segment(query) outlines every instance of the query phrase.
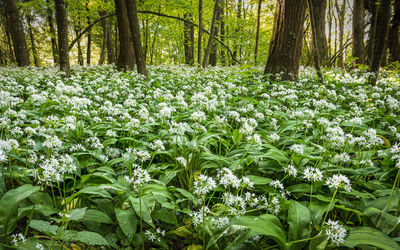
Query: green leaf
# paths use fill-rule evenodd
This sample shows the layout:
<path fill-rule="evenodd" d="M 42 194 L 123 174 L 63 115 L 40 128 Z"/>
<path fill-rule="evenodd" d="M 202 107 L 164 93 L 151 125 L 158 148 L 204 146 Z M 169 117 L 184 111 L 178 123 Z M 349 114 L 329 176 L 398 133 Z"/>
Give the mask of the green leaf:
<path fill-rule="evenodd" d="M 10 190 L 5 194 L 2 197 L 0 201 L 0 231 L 1 231 L 0 235 L 7 234 L 9 233 L 10 229 L 12 229 L 9 224 L 12 223 L 11 225 L 16 221 L 17 212 L 18 204 L 23 200 L 39 190 L 40 188 L 37 186 L 33 186 L 29 184 L 24 185 L 19 187 L 15 189 Z"/>
<path fill-rule="evenodd" d="M 389 235 L 397 226 L 398 224 L 397 220 L 398 218 L 388 213 L 373 207 L 369 207 L 364 210 L 364 215 L 366 215 L 372 222 L 376 228 Z"/>
<path fill-rule="evenodd" d="M 51 224 L 47 221 L 39 220 L 31 220 L 30 224 L 28 225 L 32 228 L 42 233 L 53 235 L 56 235 L 59 227 L 55 225 L 49 225 Z"/>
<path fill-rule="evenodd" d="M 368 227 L 356 227 L 351 229 L 343 244 L 343 245 L 348 247 L 353 248 L 360 245 L 368 245 L 376 247 L 380 249 L 387 250 L 396 250 L 400 249 L 400 245 L 395 241 L 391 238 L 385 234 L 375 229 Z"/>
<path fill-rule="evenodd" d="M 87 208 L 79 208 L 71 210 L 68 214 L 69 214 L 68 220 L 73 221 L 77 221 L 81 220 L 84 216 Z"/>
<path fill-rule="evenodd" d="M 136 233 L 137 223 L 137 219 L 134 211 L 133 208 L 123 209 L 119 208 L 115 208 L 115 214 L 118 222 L 123 232 L 126 236 L 131 237 Z"/>
<path fill-rule="evenodd" d="M 290 200 L 289 204 L 288 217 L 289 231 L 288 238 L 289 236 L 289 241 L 299 240 L 300 239 L 307 238 L 309 230 L 310 221 L 311 221 L 310 217 L 310 213 L 309 209 L 298 202 L 294 201 L 295 200 Z"/>
<path fill-rule="evenodd" d="M 155 210 L 152 214 L 154 218 L 166 223 L 177 225 L 178 223 L 175 214 L 173 214 L 172 210 L 164 208 L 160 208 L 162 209 Z"/>
<path fill-rule="evenodd" d="M 88 231 L 81 231 L 67 230 L 62 233 L 62 239 L 67 241 L 74 242 L 81 242 L 85 244 L 93 246 L 97 245 L 102 246 L 108 246 L 108 243 L 105 238 L 101 235 L 97 233 Z"/>
<path fill-rule="evenodd" d="M 250 230 L 254 231 L 259 235 L 266 235 L 274 240 L 280 245 L 281 249 L 287 249 L 286 245 L 286 235 L 279 220 L 276 216 L 269 214 L 265 214 L 258 217 L 254 216 L 242 216 L 238 217 L 232 221 L 231 225 L 240 225 L 248 227 Z"/>
<path fill-rule="evenodd" d="M 253 182 L 254 185 L 265 185 L 269 184 L 272 180 L 269 178 L 253 175 L 249 175 L 245 176 L 245 177 L 249 178 L 251 182 Z"/>
<path fill-rule="evenodd" d="M 132 196 L 129 197 L 129 198 L 134 209 L 137 215 L 140 217 L 147 223 L 151 226 L 154 227 L 154 225 L 152 221 L 150 208 L 149 207 L 145 199 L 141 198 L 141 202 L 139 198 L 135 198 Z"/>
<path fill-rule="evenodd" d="M 108 224 L 112 224 L 113 222 L 111 218 L 107 215 L 101 211 L 96 209 L 87 209 L 84 215 L 83 220 L 88 221 L 95 221 L 101 223 Z"/>

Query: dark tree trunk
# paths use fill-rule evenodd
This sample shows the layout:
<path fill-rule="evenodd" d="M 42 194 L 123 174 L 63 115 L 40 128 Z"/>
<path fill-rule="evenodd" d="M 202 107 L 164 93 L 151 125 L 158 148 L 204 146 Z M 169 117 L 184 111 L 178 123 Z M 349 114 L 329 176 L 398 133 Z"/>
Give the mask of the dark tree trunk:
<path fill-rule="evenodd" d="M 216 66 L 218 57 L 217 58 L 218 42 L 213 39 L 212 41 L 209 59 L 209 64 L 212 66 Z M 221 4 L 220 0 L 219 1 L 217 9 L 216 21 L 215 26 L 214 37 L 218 35 L 220 25 L 221 21 Z"/>
<path fill-rule="evenodd" d="M 184 22 L 184 46 L 185 60 L 185 64 L 189 65 L 193 65 L 194 63 L 194 27 L 190 23 Z M 185 13 L 184 15 L 184 19 L 189 21 L 192 22 L 192 17 L 190 13 Z"/>
<path fill-rule="evenodd" d="M 51 38 L 52 52 L 52 53 L 54 64 L 58 64 L 58 50 L 56 36 L 56 30 L 54 26 L 54 20 L 52 8 L 50 1 L 51 0 L 46 0 L 47 5 L 46 12 L 46 17 L 49 27 L 49 33 Z"/>
<path fill-rule="evenodd" d="M 86 64 L 89 65 L 91 64 L 91 40 L 92 42 L 91 28 L 88 32 L 87 37 L 87 51 L 86 60 Z M 87 19 L 87 23 L 89 26 L 91 22 L 89 9 L 88 5 L 88 1 L 86 4 L 86 10 L 88 13 Z"/>
<path fill-rule="evenodd" d="M 205 50 L 204 55 L 202 66 L 204 68 L 208 66 L 209 64 L 209 57 L 211 49 L 211 47 L 215 33 L 215 29 L 216 25 L 215 26 L 217 16 L 219 0 L 215 0 L 214 8 L 213 13 L 212 19 L 210 32 L 209 37 L 207 44 L 207 46 Z"/>
<path fill-rule="evenodd" d="M 371 64 L 370 66 L 371 72 L 375 73 L 375 76 L 371 83 L 375 83 L 383 57 L 385 49 L 387 48 L 387 42 L 389 27 L 391 8 L 391 0 L 381 0 L 379 8 L 375 34 L 375 39 L 372 58 Z"/>
<path fill-rule="evenodd" d="M 156 41 L 158 30 L 159 29 L 156 29 L 153 36 L 154 37 L 152 43 L 150 55 L 150 65 L 154 64 L 153 63 L 153 60 L 155 47 Z M 158 27 L 158 24 L 157 25 Z"/>
<path fill-rule="evenodd" d="M 5 25 L 5 26 L 7 41 L 8 49 L 9 51 L 10 61 L 13 62 L 15 61 L 14 53 L 11 38 L 11 32 L 9 31 L 9 27 L 10 28 L 8 24 Z"/>
<path fill-rule="evenodd" d="M 112 38 L 111 27 L 111 23 L 107 18 L 106 21 L 106 38 L 107 56 L 107 60 L 108 64 L 112 64 L 115 63 L 115 57 L 113 43 Z"/>
<path fill-rule="evenodd" d="M 220 18 L 221 22 L 220 23 L 220 38 L 221 42 L 225 44 L 225 19 L 224 21 L 225 15 L 225 1 L 223 0 L 219 0 L 221 1 Z M 224 67 L 226 64 L 226 56 L 225 51 L 226 50 L 222 49 L 220 51 L 220 62 Z"/>
<path fill-rule="evenodd" d="M 274 74 L 283 72 L 282 78 L 285 80 L 294 80 L 297 78 L 301 53 L 303 34 L 303 26 L 305 18 L 306 8 L 306 1 L 286 0 L 278 0 L 277 3 L 275 15 L 273 31 L 270 44 L 269 55 L 264 73 L 270 73 Z"/>
<path fill-rule="evenodd" d="M 394 14 L 391 23 L 388 40 L 388 45 L 390 53 L 390 62 L 400 61 L 400 39 L 399 35 L 400 21 L 400 1 L 396 0 L 394 4 Z"/>
<path fill-rule="evenodd" d="M 258 3 L 257 16 L 256 33 L 255 41 L 254 58 L 254 64 L 257 64 L 258 49 L 259 35 L 260 28 L 260 24 L 261 8 L 262 0 L 259 0 Z"/>
<path fill-rule="evenodd" d="M 331 0 L 328 0 L 328 11 L 327 15 L 328 23 L 328 53 L 327 58 L 328 56 L 328 61 L 330 64 L 331 56 L 331 51 L 332 33 L 332 13 L 331 9 L 332 3 L 331 5 Z"/>
<path fill-rule="evenodd" d="M 81 42 L 80 38 L 77 42 L 78 56 L 78 64 L 82 66 L 83 66 L 84 62 L 82 50 L 81 46 Z M 80 24 L 79 22 L 79 27 L 75 29 L 75 32 L 77 36 L 80 32 L 81 28 L 80 29 Z"/>
<path fill-rule="evenodd" d="M 201 63 L 202 47 L 202 27 L 203 29 L 202 20 L 202 13 L 203 5 L 202 0 L 199 0 L 198 11 L 199 20 L 198 29 L 198 50 L 197 59 L 197 63 L 200 67 Z"/>
<path fill-rule="evenodd" d="M 370 28 L 369 33 L 367 48 L 367 54 L 368 64 L 370 65 L 372 64 L 372 60 L 374 48 L 375 46 L 375 37 L 376 29 L 378 14 L 378 3 L 374 1 L 370 1 L 371 5 L 370 7 L 369 5 L 369 10 L 371 14 Z"/>
<path fill-rule="evenodd" d="M 130 70 L 134 68 L 135 62 L 135 55 L 132 43 L 131 41 L 132 39 L 130 32 L 129 22 L 126 7 L 124 0 L 115 0 L 115 6 L 116 10 L 118 27 L 119 41 L 119 48 L 118 67 L 125 70 Z"/>
<path fill-rule="evenodd" d="M 313 53 L 315 53 L 318 57 L 319 62 L 321 66 L 325 66 L 329 64 L 328 57 L 328 51 L 327 40 L 325 34 L 326 18 L 326 14 L 327 0 L 313 0 L 311 1 L 312 7 L 312 11 L 314 16 L 315 24 L 315 36 L 316 44 L 318 48 L 318 52 L 316 53 L 314 43 L 313 41 Z M 314 29 L 312 26 L 312 30 L 314 31 Z M 313 38 L 314 40 L 314 35 Z"/>
<path fill-rule="evenodd" d="M 343 0 L 343 1 L 339 8 L 338 2 L 336 2 L 336 8 L 339 14 L 339 43 L 338 62 L 338 66 L 342 68 L 344 68 L 344 27 L 346 4 L 346 0 Z"/>
<path fill-rule="evenodd" d="M 105 60 L 106 54 L 107 30 L 107 20 L 105 19 L 104 18 L 101 22 L 101 24 L 103 32 L 102 47 L 100 57 L 98 63 L 99 65 L 103 65 Z M 105 15 L 105 12 L 101 12 L 100 14 L 101 16 Z"/>
<path fill-rule="evenodd" d="M 61 71 L 65 72 L 65 77 L 69 77 L 70 73 L 69 51 L 68 40 L 68 24 L 66 8 L 66 4 L 64 0 L 55 0 L 56 18 L 57 27 L 58 33 L 59 57 L 59 63 Z"/>
<path fill-rule="evenodd" d="M 137 7 L 136 0 L 125 0 L 129 23 L 132 39 L 134 47 L 136 63 L 138 73 L 146 76 L 147 75 L 146 66 L 146 62 L 145 57 L 143 52 L 143 48 L 141 40 L 141 36 L 140 25 L 139 26 Z"/>
<path fill-rule="evenodd" d="M 364 0 L 354 0 L 353 3 L 353 21 L 352 28 L 353 32 L 352 45 L 352 55 L 355 59 L 355 63 L 359 64 L 363 64 L 364 62 Z"/>
<path fill-rule="evenodd" d="M 7 19 L 7 23 L 10 32 L 14 50 L 15 56 L 18 66 L 30 66 L 29 56 L 22 24 L 18 11 L 15 0 L 4 0 Z"/>
<path fill-rule="evenodd" d="M 320 15 L 321 14 L 316 14 L 314 11 L 319 9 L 319 11 L 322 11 L 322 8 L 317 8 L 320 7 L 320 2 L 318 4 L 314 3 L 318 1 L 314 0 L 307 0 L 308 4 L 309 13 L 309 17 L 312 30 L 311 35 L 312 33 L 312 46 L 313 50 L 312 50 L 314 66 L 316 68 L 319 80 L 323 83 L 323 76 L 320 67 L 320 61 L 322 57 L 322 53 L 320 51 L 321 47 L 320 49 L 321 44 L 319 40 L 321 38 L 318 33 L 319 32 L 317 23 L 318 21 L 316 15 Z M 325 35 L 323 35 L 323 38 L 325 38 Z M 315 5 L 319 5 L 319 6 L 315 6 Z"/>
<path fill-rule="evenodd" d="M 242 1 L 244 0 L 238 0 L 237 11 L 236 15 L 237 19 L 236 21 L 237 23 L 235 31 L 235 36 L 234 47 L 233 56 L 236 58 L 238 58 L 238 56 L 239 44 L 237 43 L 241 42 L 237 40 L 241 40 L 238 37 L 239 32 L 241 32 L 241 25 L 242 7 Z M 240 54 L 240 50 L 239 53 L 239 59 L 241 55 Z M 235 64 L 234 60 L 232 63 L 233 64 Z"/>
<path fill-rule="evenodd" d="M 29 14 L 27 14 L 26 18 L 28 26 L 28 30 L 30 39 L 32 52 L 34 61 L 34 64 L 37 68 L 39 65 L 39 64 L 37 52 L 36 47 L 35 40 L 31 23 L 32 21 L 32 16 Z"/>

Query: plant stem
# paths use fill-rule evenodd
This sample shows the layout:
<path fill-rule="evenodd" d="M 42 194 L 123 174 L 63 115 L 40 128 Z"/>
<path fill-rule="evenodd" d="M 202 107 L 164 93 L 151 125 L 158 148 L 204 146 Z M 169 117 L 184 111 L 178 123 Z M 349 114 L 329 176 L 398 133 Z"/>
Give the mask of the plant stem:
<path fill-rule="evenodd" d="M 400 172 L 400 168 L 398 171 L 394 182 L 392 188 L 389 199 L 386 209 L 386 211 L 388 211 L 391 201 L 395 186 L 396 186 L 396 183 L 398 180 Z"/>
<path fill-rule="evenodd" d="M 333 195 L 328 208 L 325 215 L 321 225 L 322 227 L 324 223 L 330 210 L 332 204 L 337 193 L 338 189 L 336 189 Z"/>

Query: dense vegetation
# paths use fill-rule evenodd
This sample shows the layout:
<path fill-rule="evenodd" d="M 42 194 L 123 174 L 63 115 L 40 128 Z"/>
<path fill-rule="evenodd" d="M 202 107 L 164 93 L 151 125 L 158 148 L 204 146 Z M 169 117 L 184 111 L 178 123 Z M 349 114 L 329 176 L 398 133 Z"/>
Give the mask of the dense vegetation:
<path fill-rule="evenodd" d="M 341 70 L 323 71 L 325 85 L 320 85 L 313 69 L 302 69 L 297 82 L 279 81 L 279 74 L 272 80 L 254 68 L 215 68 L 202 71 L 194 67 L 150 67 L 147 79 L 133 72 L 119 72 L 111 67 L 104 67 L 74 68 L 69 79 L 63 81 L 58 70 L 35 68 L 2 68 L 0 72 L 0 108 L 1 114 L 0 163 L 2 167 L 0 183 L 0 234 L 2 246 L 23 249 L 50 249 L 94 247 L 102 246 L 119 249 L 125 247 L 186 249 L 257 249 L 278 248 L 285 249 L 355 247 L 368 245 L 384 249 L 398 249 L 400 197 L 399 193 L 400 155 L 400 89 L 398 72 L 384 71 L 376 87 L 367 85 L 368 74 L 359 70 L 346 73 Z"/>

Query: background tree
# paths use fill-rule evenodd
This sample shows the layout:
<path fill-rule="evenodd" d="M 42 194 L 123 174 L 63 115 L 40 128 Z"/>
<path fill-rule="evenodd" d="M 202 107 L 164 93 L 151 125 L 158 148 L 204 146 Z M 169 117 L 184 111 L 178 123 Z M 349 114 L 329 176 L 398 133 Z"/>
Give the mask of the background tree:
<path fill-rule="evenodd" d="M 66 8 L 66 2 L 63 0 L 55 0 L 56 19 L 58 35 L 59 55 L 59 65 L 61 70 L 65 73 L 64 77 L 69 77 L 70 73 L 69 51 L 68 40 L 68 22 Z"/>

